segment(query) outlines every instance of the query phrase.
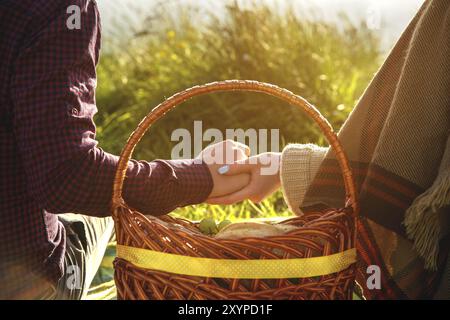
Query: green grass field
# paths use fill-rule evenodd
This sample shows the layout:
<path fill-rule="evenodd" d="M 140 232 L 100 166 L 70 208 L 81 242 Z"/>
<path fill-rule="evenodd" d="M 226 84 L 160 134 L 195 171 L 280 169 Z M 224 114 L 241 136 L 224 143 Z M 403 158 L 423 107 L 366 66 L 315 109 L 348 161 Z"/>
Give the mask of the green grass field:
<path fill-rule="evenodd" d="M 377 37 L 363 25 L 353 25 L 343 14 L 339 25 L 306 19 L 307 13 L 299 17 L 289 8 L 275 11 L 266 5 L 255 2 L 251 9 L 239 7 L 236 3 L 230 2 L 225 13 L 218 15 L 213 12 L 201 16 L 195 11 L 180 4 L 176 15 L 169 15 L 163 4 L 156 15 L 152 15 L 132 39 L 126 39 L 112 46 L 108 38 L 104 39 L 104 47 L 98 70 L 98 80 L 97 102 L 100 112 L 96 119 L 100 146 L 108 152 L 119 153 L 129 135 L 146 113 L 167 97 L 190 86 L 225 79 L 251 79 L 273 83 L 301 95 L 317 106 L 338 130 L 381 63 L 382 55 Z M 290 142 L 325 144 L 316 127 L 299 111 L 271 98 L 251 93 L 227 94 L 205 96 L 186 103 L 173 111 L 151 128 L 136 150 L 134 158 L 150 160 L 158 158 L 169 158 L 171 150 L 175 144 L 170 138 L 172 131 L 179 128 L 192 130 L 193 120 L 202 120 L 205 128 L 217 128 L 221 130 L 237 128 L 279 128 L 282 139 L 282 146 Z M 248 202 L 225 207 L 202 204 L 177 210 L 173 213 L 191 219 L 213 216 L 217 219 L 234 219 L 256 217 L 286 216 L 290 214 L 282 198 L 281 192 L 277 192 L 259 205 Z"/>

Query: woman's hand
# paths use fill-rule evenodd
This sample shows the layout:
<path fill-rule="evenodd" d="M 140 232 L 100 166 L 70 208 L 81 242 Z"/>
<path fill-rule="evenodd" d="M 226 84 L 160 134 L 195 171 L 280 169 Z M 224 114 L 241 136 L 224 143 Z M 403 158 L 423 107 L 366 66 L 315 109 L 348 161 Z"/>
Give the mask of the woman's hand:
<path fill-rule="evenodd" d="M 265 153 L 242 160 L 240 160 L 230 165 L 225 165 L 219 168 L 219 174 L 226 177 L 239 177 L 243 175 L 250 175 L 250 182 L 242 189 L 227 195 L 218 197 L 210 197 L 206 202 L 210 204 L 230 204 L 249 199 L 254 202 L 259 202 L 279 188 L 280 184 L 279 166 L 281 155 L 280 153 Z"/>
<path fill-rule="evenodd" d="M 208 199 L 213 198 L 226 196 L 226 195 L 237 192 L 247 186 L 250 181 L 250 175 L 247 173 L 242 173 L 228 176 L 226 175 L 221 175 L 217 170 L 225 164 L 229 164 L 247 159 L 250 154 L 250 150 L 249 147 L 241 143 L 230 140 L 226 140 L 206 147 L 197 158 L 203 160 L 207 165 L 211 174 L 213 182 L 213 188 L 208 198 Z"/>

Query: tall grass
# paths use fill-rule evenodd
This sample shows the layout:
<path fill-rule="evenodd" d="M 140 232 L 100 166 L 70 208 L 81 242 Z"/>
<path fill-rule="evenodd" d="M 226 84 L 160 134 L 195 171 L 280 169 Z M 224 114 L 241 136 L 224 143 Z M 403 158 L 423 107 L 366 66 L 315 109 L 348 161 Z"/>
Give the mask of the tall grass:
<path fill-rule="evenodd" d="M 106 151 L 119 153 L 129 134 L 148 111 L 169 96 L 190 86 L 225 79 L 251 79 L 273 83 L 299 94 L 317 106 L 336 128 L 340 127 L 380 64 L 379 39 L 363 25 L 353 25 L 343 16 L 339 25 L 316 20 L 305 19 L 307 14 L 295 14 L 292 8 L 279 9 L 257 2 L 243 8 L 236 2 L 230 2 L 223 13 L 217 14 L 213 12 L 199 14 L 195 10 L 180 6 L 174 16 L 162 5 L 160 14 L 152 16 L 133 39 L 128 39 L 122 47 L 104 52 L 98 70 L 99 82 L 97 102 L 101 111 L 96 120 L 100 144 Z M 290 142 L 311 142 L 321 144 L 325 143 L 317 128 L 299 111 L 271 98 L 251 93 L 221 93 L 197 98 L 182 105 L 152 127 L 137 149 L 134 157 L 142 159 L 168 158 L 176 142 L 169 141 L 172 131 L 179 128 L 192 129 L 194 120 L 202 120 L 204 129 L 215 128 L 222 130 L 229 128 L 279 128 L 283 144 Z M 201 205 L 179 209 L 174 213 L 195 219 L 207 214 L 213 214 L 219 218 L 284 215 L 289 213 L 278 192 L 260 205 L 256 206 L 248 202 L 238 205 L 226 207 Z"/>

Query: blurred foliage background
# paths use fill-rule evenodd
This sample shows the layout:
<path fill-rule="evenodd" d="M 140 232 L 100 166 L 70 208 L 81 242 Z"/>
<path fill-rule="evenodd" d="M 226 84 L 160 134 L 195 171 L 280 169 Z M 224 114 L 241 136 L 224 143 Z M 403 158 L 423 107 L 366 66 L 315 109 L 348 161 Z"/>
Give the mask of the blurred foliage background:
<path fill-rule="evenodd" d="M 177 14 L 173 14 L 174 8 L 161 3 L 131 39 L 127 38 L 102 52 L 98 73 L 97 103 L 100 111 L 96 118 L 100 146 L 108 152 L 119 153 L 129 135 L 143 117 L 155 106 L 173 94 L 194 85 L 225 79 L 250 79 L 272 83 L 297 93 L 316 105 L 337 130 L 341 126 L 380 65 L 383 55 L 380 49 L 380 38 L 363 23 L 356 24 L 341 14 L 339 24 L 300 17 L 289 6 L 276 10 L 261 2 L 253 2 L 251 6 L 242 7 L 236 2 L 231 1 L 220 14 L 210 10 L 206 15 L 181 4 L 176 8 Z M 134 157 L 140 159 L 170 158 L 171 150 L 178 142 L 171 141 L 171 135 L 174 129 L 185 128 L 192 131 L 194 120 L 203 120 L 203 129 L 216 128 L 221 130 L 237 128 L 276 128 L 280 130 L 281 145 L 291 142 L 326 144 L 315 125 L 299 111 L 283 103 L 263 95 L 251 93 L 224 93 L 200 97 L 185 103 L 167 115 L 151 128 L 136 150 Z M 226 207 L 201 205 L 179 209 L 174 213 L 196 220 L 206 215 L 213 215 L 218 219 L 248 218 L 258 216 L 290 215 L 278 191 L 262 203 L 257 205 L 248 202 Z"/>

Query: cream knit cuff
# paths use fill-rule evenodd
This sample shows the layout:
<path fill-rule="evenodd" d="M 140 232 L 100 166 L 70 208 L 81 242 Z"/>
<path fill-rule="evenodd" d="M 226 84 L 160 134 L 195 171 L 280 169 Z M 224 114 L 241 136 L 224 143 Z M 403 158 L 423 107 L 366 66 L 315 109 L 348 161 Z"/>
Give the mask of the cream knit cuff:
<path fill-rule="evenodd" d="M 288 144 L 282 152 L 280 167 L 280 178 L 284 197 L 291 211 L 298 215 L 302 215 L 300 208 L 307 190 L 327 152 L 329 148 L 320 147 L 313 144 Z"/>

